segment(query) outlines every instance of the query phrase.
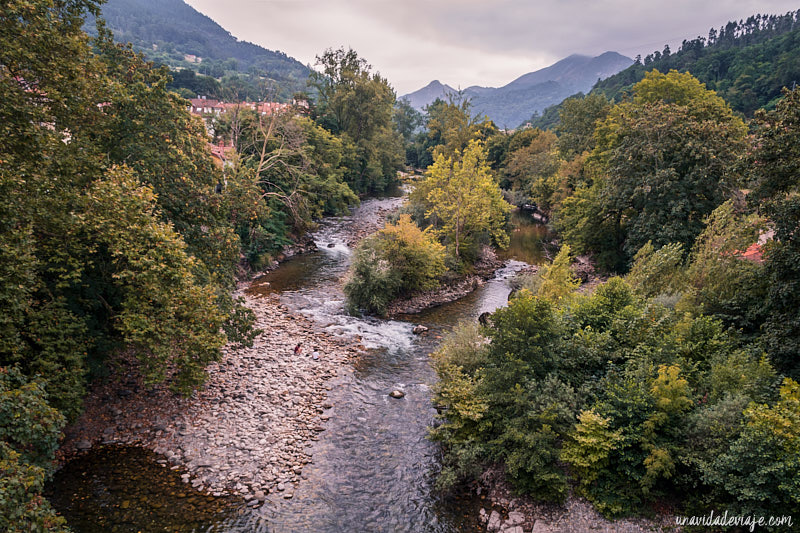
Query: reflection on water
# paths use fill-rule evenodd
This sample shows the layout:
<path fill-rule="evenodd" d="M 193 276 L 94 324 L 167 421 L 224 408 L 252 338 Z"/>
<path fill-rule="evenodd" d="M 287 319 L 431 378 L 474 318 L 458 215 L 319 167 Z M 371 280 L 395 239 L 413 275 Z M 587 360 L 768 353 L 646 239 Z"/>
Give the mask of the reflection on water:
<path fill-rule="evenodd" d="M 179 472 L 170 470 L 156 454 L 142 448 L 127 446 L 111 446 L 91 450 L 86 454 L 71 461 L 58 471 L 48 489 L 47 497 L 66 518 L 74 531 L 85 533 L 123 533 L 131 532 L 152 533 L 168 531 L 205 531 L 227 519 L 242 507 L 242 501 L 235 498 L 217 498 L 195 491 L 187 484 L 183 483 Z"/>
<path fill-rule="evenodd" d="M 544 244 L 553 238 L 546 226 L 534 220 L 528 212 L 517 210 L 512 213 L 511 221 L 513 228 L 510 234 L 510 244 L 508 249 L 501 252 L 500 256 L 505 259 L 514 259 L 534 265 L 539 265 L 546 261 Z"/>
<path fill-rule="evenodd" d="M 436 379 L 427 356 L 460 319 L 475 320 L 480 313 L 505 305 L 510 291 L 509 279 L 528 262 L 542 261 L 541 240 L 547 238 L 546 230 L 517 217 L 522 230 L 516 233 L 506 257 L 513 258 L 489 282 L 461 300 L 396 320 L 351 317 L 344 312 L 344 297 L 340 288 L 351 257 L 342 229 L 348 218 L 324 221 L 315 236 L 319 251 L 288 261 L 277 270 L 257 280 L 251 291 L 257 293 L 279 292 L 282 301 L 291 311 L 305 314 L 329 332 L 359 338 L 360 343 L 372 349 L 353 362 L 355 371 L 334 382 L 328 398 L 333 407 L 325 431 L 311 449 L 314 462 L 303 471 L 303 480 L 289 501 L 273 494 L 261 509 L 243 509 L 216 521 L 209 531 L 262 532 L 433 532 L 482 531 L 477 517 L 482 501 L 466 494 L 445 499 L 432 487 L 439 468 L 438 447 L 425 437 L 436 413 L 431 403 L 431 389 Z M 367 200 L 360 209 L 370 212 L 396 203 L 396 199 Z M 412 328 L 419 322 L 431 329 L 424 335 L 413 335 Z M 183 525 L 169 526 L 170 531 L 192 531 L 194 524 L 187 521 Z M 387 395 L 396 388 L 405 392 L 405 397 L 397 400 Z"/>

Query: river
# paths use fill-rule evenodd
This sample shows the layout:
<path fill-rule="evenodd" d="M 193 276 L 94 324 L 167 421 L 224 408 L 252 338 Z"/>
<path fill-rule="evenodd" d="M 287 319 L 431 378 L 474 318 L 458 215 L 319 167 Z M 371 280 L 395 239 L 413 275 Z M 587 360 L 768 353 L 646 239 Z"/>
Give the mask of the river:
<path fill-rule="evenodd" d="M 358 338 L 369 350 L 354 363 L 354 372 L 334 382 L 328 398 L 333 407 L 325 431 L 312 448 L 314 463 L 303 471 L 303 480 L 290 500 L 275 498 L 256 510 L 234 505 L 219 509 L 199 495 L 191 508 L 177 509 L 163 502 L 181 486 L 164 483 L 163 494 L 149 492 L 149 499 L 137 496 L 132 485 L 126 493 L 124 476 L 92 456 L 105 453 L 101 449 L 59 471 L 52 492 L 75 494 L 71 499 L 56 498 L 56 505 L 78 533 L 101 531 L 213 531 L 277 533 L 282 532 L 437 532 L 479 531 L 478 512 L 482 503 L 477 497 L 463 494 L 442 497 L 432 488 L 439 466 L 437 445 L 427 439 L 427 428 L 434 423 L 436 412 L 431 403 L 431 388 L 436 378 L 428 359 L 430 353 L 459 320 L 476 320 L 481 313 L 506 305 L 512 276 L 527 264 L 543 261 L 541 241 L 546 238 L 546 229 L 517 213 L 511 247 L 504 257 L 508 263 L 487 283 L 463 299 L 414 315 L 395 320 L 351 317 L 345 313 L 341 282 L 348 269 L 351 255 L 344 228 L 354 220 L 375 216 L 379 209 L 390 208 L 400 202 L 398 198 L 368 199 L 349 217 L 325 219 L 314 235 L 319 251 L 289 260 L 271 273 L 255 281 L 249 290 L 276 293 L 290 310 L 307 315 L 331 334 Z M 124 521 L 95 525 L 91 518 L 92 486 L 103 486 L 104 476 L 111 476 L 127 506 L 148 506 L 151 500 L 161 501 L 160 509 L 150 509 L 139 518 L 129 512 Z M 155 456 L 136 467 L 138 472 L 157 479 L 178 475 L 154 463 Z M 411 332 L 416 323 L 426 325 L 430 330 L 421 336 Z M 387 395 L 397 388 L 406 394 L 397 400 Z M 117 456 L 137 451 L 114 450 Z M 97 505 L 121 505 L 119 500 Z"/>

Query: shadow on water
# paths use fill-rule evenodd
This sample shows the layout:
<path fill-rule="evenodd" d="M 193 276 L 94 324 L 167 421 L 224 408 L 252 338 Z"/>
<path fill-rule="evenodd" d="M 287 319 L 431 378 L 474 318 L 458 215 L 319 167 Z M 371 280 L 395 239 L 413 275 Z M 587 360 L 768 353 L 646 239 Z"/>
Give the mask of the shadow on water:
<path fill-rule="evenodd" d="M 501 258 L 518 260 L 533 265 L 541 264 L 547 260 L 544 244 L 550 242 L 553 236 L 546 226 L 537 221 L 526 211 L 517 210 L 512 213 L 511 222 L 513 228 L 510 234 L 510 244 L 508 249 L 500 253 Z"/>
<path fill-rule="evenodd" d="M 440 467 L 438 446 L 427 439 L 428 429 L 435 421 L 436 412 L 431 403 L 432 387 L 437 379 L 429 361 L 429 355 L 459 320 L 476 320 L 479 314 L 505 305 L 514 273 L 527 266 L 525 260 L 536 263 L 543 261 L 541 241 L 549 238 L 545 229 L 518 219 L 521 230 L 513 236 L 507 264 L 490 281 L 465 298 L 416 315 L 387 320 L 347 316 L 340 284 L 348 269 L 351 256 L 342 227 L 349 222 L 349 217 L 324 221 L 315 236 L 320 251 L 290 260 L 252 285 L 251 293 L 279 293 L 282 302 L 293 312 L 305 314 L 330 333 L 355 338 L 369 350 L 353 362 L 353 371 L 334 381 L 328 400 L 333 406 L 325 431 L 311 449 L 314 462 L 303 471 L 303 480 L 288 500 L 280 493 L 268 495 L 268 502 L 260 509 L 241 509 L 211 516 L 201 526 L 187 510 L 176 513 L 184 518 L 162 518 L 165 531 L 218 531 L 271 533 L 296 532 L 403 532 L 444 533 L 484 530 L 477 519 L 482 500 L 466 493 L 444 497 L 433 486 Z M 76 486 L 87 484 L 87 479 L 112 477 L 110 464 L 77 465 L 59 481 L 62 496 L 55 506 L 61 510 L 79 506 L 95 485 L 111 481 L 93 481 L 79 493 Z M 150 508 L 134 493 L 137 482 L 131 480 L 109 506 L 119 506 L 121 501 L 129 501 L 128 506 L 146 509 L 124 521 L 145 532 Z M 150 460 L 155 495 L 186 488 L 185 484 L 160 486 L 154 479 L 175 474 Z M 396 198 L 366 200 L 359 209 L 370 213 L 390 205 Z M 411 330 L 418 322 L 431 328 L 425 335 L 414 335 Z M 406 394 L 402 399 L 390 398 L 389 393 L 397 388 Z M 75 532 L 95 532 L 81 523 L 74 524 Z M 209 501 L 204 513 L 221 504 Z M 95 506 L 98 516 L 105 512 L 101 506 Z M 118 462 L 129 462 L 123 455 Z"/>
<path fill-rule="evenodd" d="M 57 472 L 52 483 L 48 487 L 47 497 L 66 518 L 73 531 L 88 533 L 124 533 L 131 532 L 152 533 L 168 531 L 205 531 L 235 514 L 242 506 L 241 500 L 234 498 L 216 498 L 194 490 L 182 481 L 180 472 L 167 467 L 162 457 L 142 448 L 127 446 L 110 446 L 95 449 L 69 462 Z"/>

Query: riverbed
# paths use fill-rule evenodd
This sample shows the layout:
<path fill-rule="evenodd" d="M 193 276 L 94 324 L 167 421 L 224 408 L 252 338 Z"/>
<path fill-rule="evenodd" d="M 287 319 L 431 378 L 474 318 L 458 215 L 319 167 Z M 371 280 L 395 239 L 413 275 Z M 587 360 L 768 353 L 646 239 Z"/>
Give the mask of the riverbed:
<path fill-rule="evenodd" d="M 62 468 L 54 484 L 54 491 L 68 496 L 57 500 L 57 507 L 74 525 L 76 532 L 113 531 L 165 531 L 352 532 L 369 531 L 447 532 L 483 530 L 478 513 L 488 504 L 472 493 L 442 497 L 432 488 L 439 466 L 437 446 L 427 439 L 427 428 L 434 423 L 436 412 L 431 403 L 431 388 L 436 379 L 427 356 L 459 320 L 476 320 L 481 313 L 506 305 L 513 273 L 544 259 L 541 242 L 547 238 L 544 227 L 518 222 L 506 264 L 493 278 L 466 297 L 421 313 L 391 320 L 352 317 L 345 313 L 341 286 L 351 258 L 352 228 L 359 217 L 371 218 L 398 205 L 398 198 L 368 199 L 352 216 L 325 220 L 313 235 L 319 251 L 289 260 L 273 272 L 255 281 L 249 289 L 250 297 L 277 298 L 287 313 L 302 317 L 325 335 L 365 347 L 353 354 L 346 371 L 326 383 L 327 394 L 325 414 L 309 423 L 320 432 L 304 452 L 309 459 L 291 482 L 291 494 L 273 488 L 254 504 L 253 494 L 208 500 L 208 483 L 200 483 L 195 498 L 194 508 L 204 510 L 200 519 L 167 503 L 176 490 L 148 491 L 149 498 L 131 497 L 146 479 L 160 480 L 183 472 L 157 456 L 137 462 L 139 475 L 127 480 L 110 472 L 107 456 L 116 454 L 119 463 L 125 463 L 128 449 L 95 448 L 83 456 L 80 468 Z M 137 508 L 139 512 L 117 513 L 121 518 L 104 518 L 104 524 L 92 523 L 92 515 L 108 514 L 86 502 L 86 483 L 105 495 L 101 505 L 108 509 Z M 159 529 L 160 516 L 170 516 L 170 511 L 187 516 L 185 522 L 171 519 Z M 303 346 L 302 356 L 307 364 L 313 364 L 314 346 Z M 420 336 L 411 332 L 416 324 L 425 325 L 429 330 Z M 70 502 L 69 494 L 83 495 L 81 502 Z M 395 389 L 405 394 L 399 399 L 388 396 Z M 192 491 L 191 483 L 184 483 L 184 493 Z M 237 400 L 247 403 L 247 394 Z"/>

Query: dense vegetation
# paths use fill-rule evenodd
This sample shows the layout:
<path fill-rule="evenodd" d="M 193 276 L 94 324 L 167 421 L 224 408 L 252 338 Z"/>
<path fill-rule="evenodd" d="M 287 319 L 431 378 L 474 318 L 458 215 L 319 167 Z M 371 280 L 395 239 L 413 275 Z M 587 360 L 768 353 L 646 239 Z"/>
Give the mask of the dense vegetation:
<path fill-rule="evenodd" d="M 505 183 L 551 215 L 565 242 L 554 262 L 526 280 L 507 308 L 495 311 L 488 326 L 462 325 L 433 356 L 440 379 L 435 400 L 446 410 L 431 437 L 444 443 L 444 468 L 439 483 L 445 487 L 480 474 L 489 463 L 501 464 L 517 489 L 543 500 L 563 501 L 571 490 L 585 497 L 607 516 L 647 513 L 668 505 L 678 514 L 695 515 L 728 511 L 732 515 L 779 516 L 800 513 L 800 397 L 798 351 L 800 312 L 796 304 L 800 275 L 796 239 L 800 229 L 798 195 L 800 184 L 800 90 L 786 91 L 773 110 L 758 112 L 748 128 L 725 101 L 687 73 L 651 71 L 631 89 L 630 97 L 614 106 L 601 93 L 572 99 L 564 104 L 556 133 L 528 130 L 486 141 Z M 605 269 L 618 274 L 589 293 L 580 293 L 569 267 L 572 250 L 593 255 Z M 744 254 L 760 239 L 763 244 L 755 258 Z"/>
<path fill-rule="evenodd" d="M 472 265 L 479 259 L 482 246 L 493 245 L 503 248 L 509 244 L 508 223 L 511 205 L 503 198 L 495 172 L 489 166 L 484 139 L 498 132 L 491 122 L 477 120 L 471 115 L 469 101 L 452 98 L 447 102 L 438 100 L 427 108 L 425 131 L 414 134 L 415 125 L 420 122 L 419 114 L 404 101 L 395 107 L 396 128 L 406 143 L 406 155 L 414 158 L 418 164 L 422 156 L 431 161 L 423 177 L 417 180 L 398 225 L 388 225 L 374 237 L 366 240 L 358 247 L 345 290 L 351 312 L 360 311 L 383 314 L 394 299 L 438 287 L 442 280 L 456 278 L 472 270 Z"/>
<path fill-rule="evenodd" d="M 782 87 L 792 88 L 800 78 L 800 10 L 780 15 L 754 15 L 743 21 L 733 21 L 718 29 L 712 28 L 706 36 L 684 41 L 678 51 L 672 52 L 668 46 L 647 56 L 642 60 L 639 56 L 632 66 L 595 84 L 591 93 L 599 93 L 616 102 L 624 98 L 635 84 L 642 80 L 648 71 L 657 70 L 664 72 L 675 70 L 684 73 L 690 73 L 730 104 L 733 110 L 750 117 L 759 109 L 772 109 L 781 96 Z M 535 128 L 550 129 L 557 126 L 561 103 L 533 116 L 530 122 Z"/>
<path fill-rule="evenodd" d="M 167 382 L 176 392 L 187 394 L 204 381 L 206 364 L 219 358 L 225 343 L 250 343 L 255 334 L 253 313 L 231 296 L 237 273 L 264 265 L 286 245 L 303 234 L 322 215 L 342 212 L 359 199 L 347 183 L 362 190 L 379 190 L 394 179 L 400 155 L 400 138 L 391 122 L 394 94 L 383 79 L 371 76 L 365 63 L 358 61 L 369 90 L 358 102 L 358 119 L 377 128 L 387 146 L 370 151 L 373 138 L 348 135 L 346 129 L 324 128 L 325 115 L 303 116 L 300 108 L 263 116 L 241 106 L 220 117 L 212 125 L 219 139 L 235 145 L 222 169 L 212 161 L 206 126 L 188 112 L 187 101 L 168 89 L 171 79 L 168 69 L 146 62 L 128 46 L 117 45 L 101 25 L 94 40 L 82 31 L 84 13 L 98 14 L 98 0 L 28 0 L 7 2 L 0 23 L 0 257 L 0 434 L 0 530 L 25 531 L 63 528 L 39 493 L 53 466 L 53 457 L 63 424 L 78 417 L 90 380 L 103 377 L 117 356 L 135 360 L 146 386 Z M 347 98 L 349 87 L 330 87 L 327 98 Z M 343 125 L 354 119 L 355 109 L 347 108 L 338 115 Z"/>

